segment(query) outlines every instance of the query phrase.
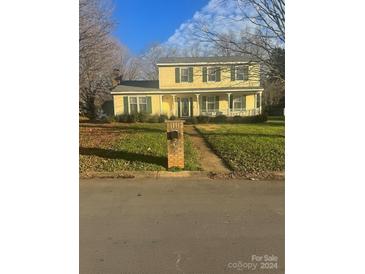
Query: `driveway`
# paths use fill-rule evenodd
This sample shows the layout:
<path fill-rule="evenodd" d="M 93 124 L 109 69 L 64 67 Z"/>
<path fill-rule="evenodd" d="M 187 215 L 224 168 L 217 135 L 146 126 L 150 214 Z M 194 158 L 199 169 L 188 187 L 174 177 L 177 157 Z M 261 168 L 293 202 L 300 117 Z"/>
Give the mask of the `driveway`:
<path fill-rule="evenodd" d="M 269 182 L 234 180 L 181 179 L 103 179 L 81 180 L 80 185 L 80 273 L 224 273 L 284 273 L 284 182 L 274 181 Z"/>

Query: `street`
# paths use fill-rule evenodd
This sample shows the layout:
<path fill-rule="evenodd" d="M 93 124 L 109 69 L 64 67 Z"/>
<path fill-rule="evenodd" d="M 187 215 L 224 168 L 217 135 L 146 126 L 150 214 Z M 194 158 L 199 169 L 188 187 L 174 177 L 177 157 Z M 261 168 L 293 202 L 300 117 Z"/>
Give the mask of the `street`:
<path fill-rule="evenodd" d="M 80 273 L 235 273 L 284 273 L 284 181 L 213 180 L 209 179 L 174 178 L 172 179 L 92 179 L 80 181 Z"/>

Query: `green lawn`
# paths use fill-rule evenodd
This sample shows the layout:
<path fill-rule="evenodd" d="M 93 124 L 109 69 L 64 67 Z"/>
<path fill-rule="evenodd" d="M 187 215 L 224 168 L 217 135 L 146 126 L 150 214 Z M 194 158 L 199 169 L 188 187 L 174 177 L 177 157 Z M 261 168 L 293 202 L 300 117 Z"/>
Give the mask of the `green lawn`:
<path fill-rule="evenodd" d="M 261 174 L 274 171 L 284 171 L 284 146 L 285 142 L 284 133 L 284 122 L 267 122 L 258 124 L 232 124 L 210 125 L 198 125 L 196 126 L 219 156 L 223 158 L 226 162 L 234 171 L 246 173 Z"/>
<path fill-rule="evenodd" d="M 166 129 L 166 125 L 155 123 L 151 124 L 147 123 L 125 124 L 100 124 L 80 123 L 80 137 L 79 141 L 80 147 L 80 158 L 79 165 L 81 174 L 89 172 L 103 172 L 134 171 L 147 170 L 149 171 L 166 170 L 167 158 Z M 199 170 L 198 156 L 196 151 L 193 147 L 189 137 L 185 135 L 185 170 Z"/>

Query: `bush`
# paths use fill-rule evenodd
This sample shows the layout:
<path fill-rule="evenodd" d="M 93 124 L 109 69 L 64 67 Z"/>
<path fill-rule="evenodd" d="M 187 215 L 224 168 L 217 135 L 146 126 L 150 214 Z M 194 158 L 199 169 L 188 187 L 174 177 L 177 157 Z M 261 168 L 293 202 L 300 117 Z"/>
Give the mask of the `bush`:
<path fill-rule="evenodd" d="M 169 120 L 176 120 L 177 117 L 173 115 L 171 116 L 170 116 Z"/>
<path fill-rule="evenodd" d="M 139 122 L 148 122 L 148 121 L 150 117 L 151 116 L 144 112 L 138 112 L 140 113 L 136 113 L 136 115 L 137 119 L 135 119 Z"/>
<path fill-rule="evenodd" d="M 236 116 L 228 118 L 228 122 L 235 123 L 259 123 L 267 121 L 267 114 L 265 113 L 262 114 L 253 116 Z"/>
<path fill-rule="evenodd" d="M 215 117 L 214 117 L 213 121 L 216 123 L 226 123 L 227 121 L 227 116 L 223 115 L 219 115 Z"/>
<path fill-rule="evenodd" d="M 127 115 L 127 122 L 130 123 L 134 123 L 138 121 L 138 114 L 136 113 L 131 114 Z"/>
<path fill-rule="evenodd" d="M 148 122 L 151 123 L 159 123 L 159 117 L 160 119 L 159 115 L 151 115 L 150 117 L 149 115 Z"/>
<path fill-rule="evenodd" d="M 118 116 L 110 115 L 111 116 L 107 116 L 106 121 L 109 123 L 111 123 L 119 121 L 118 118 Z"/>
<path fill-rule="evenodd" d="M 210 121 L 210 117 L 201 115 L 197 117 L 198 124 L 199 123 L 209 123 Z"/>
<path fill-rule="evenodd" d="M 185 120 L 185 124 L 197 124 L 198 122 L 198 121 L 197 117 L 193 117 L 195 116 L 191 117 L 190 117 Z"/>
<path fill-rule="evenodd" d="M 162 123 L 166 121 L 164 120 L 168 120 L 168 119 L 167 115 L 162 114 L 162 115 L 159 116 L 159 123 Z"/>

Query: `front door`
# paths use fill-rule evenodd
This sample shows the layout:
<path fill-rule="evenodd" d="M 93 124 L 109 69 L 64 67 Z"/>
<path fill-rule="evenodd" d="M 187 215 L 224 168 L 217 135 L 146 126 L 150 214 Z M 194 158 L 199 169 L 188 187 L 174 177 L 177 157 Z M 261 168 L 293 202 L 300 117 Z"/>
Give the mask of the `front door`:
<path fill-rule="evenodd" d="M 180 111 L 181 109 L 181 117 L 189 117 L 190 115 L 190 102 L 189 98 L 181 98 L 180 102 L 181 104 Z"/>

